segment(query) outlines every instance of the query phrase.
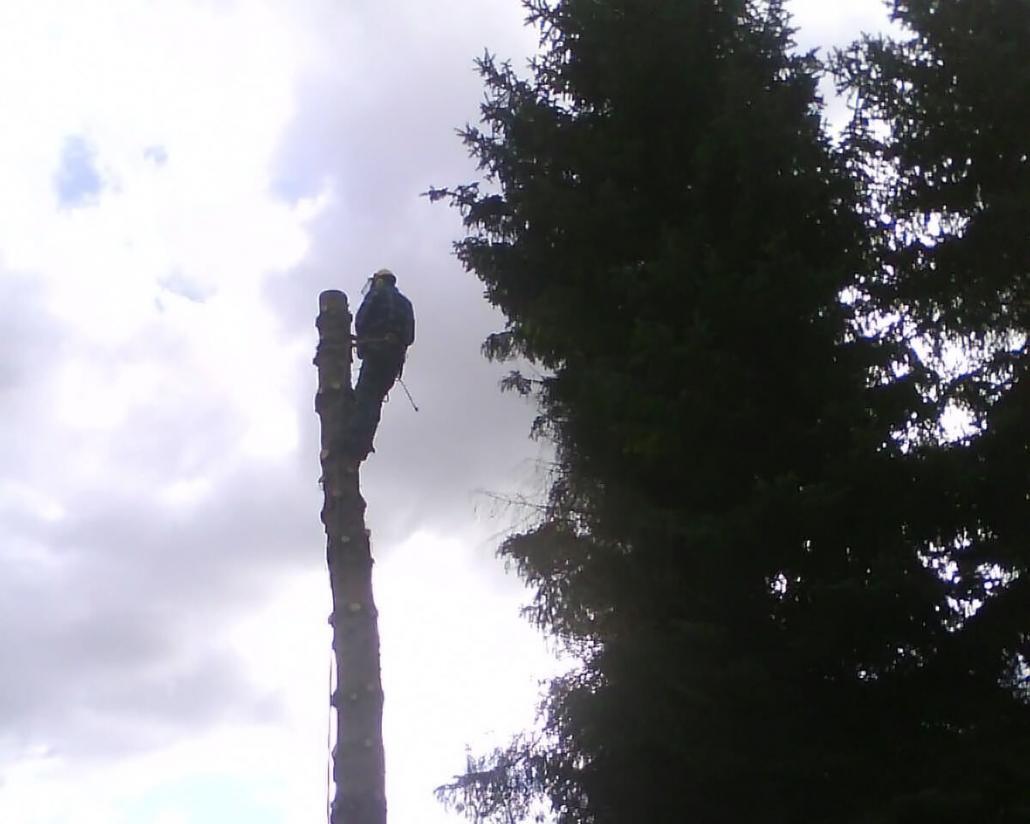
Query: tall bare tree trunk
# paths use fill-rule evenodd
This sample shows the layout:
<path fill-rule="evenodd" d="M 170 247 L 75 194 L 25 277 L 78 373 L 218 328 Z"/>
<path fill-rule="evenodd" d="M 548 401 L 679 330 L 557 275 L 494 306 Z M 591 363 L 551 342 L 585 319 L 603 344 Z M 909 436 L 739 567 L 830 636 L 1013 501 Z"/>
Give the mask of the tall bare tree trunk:
<path fill-rule="evenodd" d="M 321 459 L 324 495 L 321 517 L 327 533 L 327 555 L 333 606 L 331 621 L 338 683 L 331 699 L 337 718 L 336 745 L 333 751 L 334 798 L 329 824 L 386 824 L 385 767 L 382 728 L 383 695 L 380 668 L 380 644 L 372 584 L 372 562 L 369 536 L 364 523 L 365 502 L 360 493 L 358 472 L 352 461 L 349 467 L 342 450 L 343 436 L 353 410 L 354 398 L 349 375 L 352 361 L 351 317 L 345 293 L 331 289 L 320 294 L 318 321 L 319 340 L 315 361 L 319 377 L 315 405 L 321 424 Z"/>

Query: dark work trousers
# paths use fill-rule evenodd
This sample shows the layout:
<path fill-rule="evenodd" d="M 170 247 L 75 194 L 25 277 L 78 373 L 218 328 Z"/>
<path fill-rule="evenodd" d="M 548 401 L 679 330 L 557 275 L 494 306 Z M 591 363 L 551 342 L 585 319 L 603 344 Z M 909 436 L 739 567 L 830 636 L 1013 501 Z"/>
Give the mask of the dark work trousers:
<path fill-rule="evenodd" d="M 373 441 L 380 419 L 382 405 L 387 394 L 400 374 L 404 359 L 404 350 L 400 347 L 386 344 L 374 345 L 369 344 L 365 349 L 359 376 L 354 392 L 355 402 L 351 424 L 347 439 L 346 452 L 356 459 L 363 460 L 372 449 Z"/>

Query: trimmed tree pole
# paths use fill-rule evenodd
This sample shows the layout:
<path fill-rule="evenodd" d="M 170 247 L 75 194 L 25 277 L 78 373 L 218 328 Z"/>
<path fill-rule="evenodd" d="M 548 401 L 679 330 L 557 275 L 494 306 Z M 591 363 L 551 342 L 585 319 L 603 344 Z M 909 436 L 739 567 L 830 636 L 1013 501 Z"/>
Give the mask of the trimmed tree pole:
<path fill-rule="evenodd" d="M 381 684 L 379 635 L 372 586 L 372 561 L 369 535 L 364 522 L 365 502 L 360 493 L 357 465 L 343 454 L 343 438 L 353 410 L 354 400 L 350 377 L 352 358 L 351 318 L 345 293 L 330 289 L 320 294 L 317 324 L 319 339 L 315 360 L 318 376 L 315 406 L 321 425 L 321 461 L 324 501 L 321 516 L 327 535 L 327 558 L 333 603 L 332 626 L 337 678 L 331 701 L 337 715 L 336 742 L 332 755 L 335 790 L 329 824 L 386 824 L 385 767 L 382 727 L 383 693 Z"/>

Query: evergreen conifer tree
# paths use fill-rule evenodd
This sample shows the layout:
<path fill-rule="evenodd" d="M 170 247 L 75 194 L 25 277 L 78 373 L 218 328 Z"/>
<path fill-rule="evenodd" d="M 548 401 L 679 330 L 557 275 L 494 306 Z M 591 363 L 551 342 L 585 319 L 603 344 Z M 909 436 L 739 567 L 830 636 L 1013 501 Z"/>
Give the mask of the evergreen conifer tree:
<path fill-rule="evenodd" d="M 922 545 L 924 559 L 949 583 L 949 636 L 922 654 L 923 704 L 933 707 L 934 726 L 963 760 L 962 767 L 939 766 L 940 798 L 965 797 L 971 818 L 987 821 L 1030 818 L 1030 497 L 1030 217 L 1030 6 L 1025 0 L 900 0 L 892 4 L 894 19 L 907 29 L 902 39 L 866 38 L 836 59 L 841 88 L 853 96 L 855 109 L 846 147 L 866 181 L 868 218 L 874 232 L 878 260 L 859 290 L 868 314 L 877 317 L 896 344 L 900 367 L 918 373 L 924 396 L 931 401 L 907 428 L 915 469 L 908 500 L 910 536 Z"/>
<path fill-rule="evenodd" d="M 926 493 L 951 452 L 914 449 L 908 427 L 934 418 L 931 372 L 912 358 L 906 339 L 858 331 L 879 317 L 865 300 L 882 261 L 849 174 L 863 149 L 835 153 L 822 131 L 813 57 L 794 53 L 782 3 L 738 0 L 527 0 L 544 47 L 527 80 L 487 55 L 479 64 L 488 88 L 481 126 L 463 134 L 491 185 L 433 191 L 461 208 L 468 234 L 456 250 L 508 322 L 484 347 L 492 357 L 523 356 L 544 368 L 541 381 L 514 372 L 507 385 L 537 397 L 538 429 L 558 450 L 545 515 L 536 527 L 505 542 L 501 551 L 536 592 L 532 616 L 579 655 L 583 666 L 550 686 L 543 738 L 502 750 L 450 787 L 450 799 L 471 798 L 481 819 L 503 821 L 534 792 L 547 796 L 560 822 L 901 822 L 988 809 L 999 822 L 1017 806 L 1015 783 L 996 773 L 1000 794 L 985 802 L 988 783 L 959 787 L 955 752 L 976 754 L 978 766 L 988 766 L 987 736 L 964 750 L 977 721 L 1004 710 L 1006 722 L 1023 723 L 1018 690 L 976 678 L 986 700 L 973 714 L 958 715 L 937 666 L 968 627 L 947 606 L 963 599 L 962 583 L 935 567 L 929 534 L 947 530 L 949 501 Z"/>

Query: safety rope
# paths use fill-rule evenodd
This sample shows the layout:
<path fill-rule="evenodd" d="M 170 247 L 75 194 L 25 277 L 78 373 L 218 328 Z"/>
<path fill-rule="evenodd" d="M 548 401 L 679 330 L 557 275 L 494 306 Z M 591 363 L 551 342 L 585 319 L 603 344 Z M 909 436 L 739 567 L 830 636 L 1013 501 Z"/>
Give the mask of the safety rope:
<path fill-rule="evenodd" d="M 326 808 L 327 824 L 332 824 L 332 799 L 333 793 L 332 770 L 333 765 L 332 742 L 333 710 L 332 702 L 333 684 L 334 653 L 331 649 L 328 670 L 328 682 L 329 704 L 326 741 L 327 759 L 326 782 Z"/>

